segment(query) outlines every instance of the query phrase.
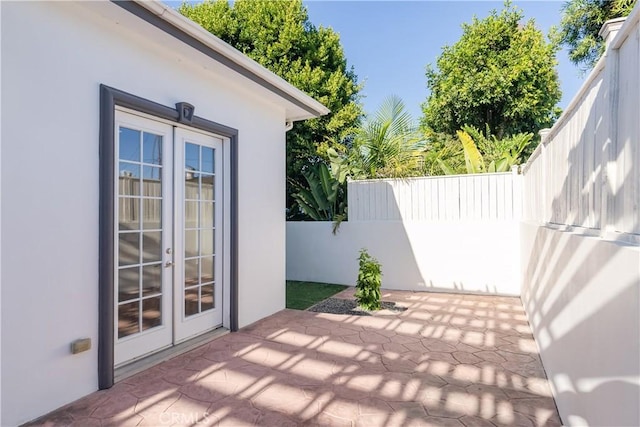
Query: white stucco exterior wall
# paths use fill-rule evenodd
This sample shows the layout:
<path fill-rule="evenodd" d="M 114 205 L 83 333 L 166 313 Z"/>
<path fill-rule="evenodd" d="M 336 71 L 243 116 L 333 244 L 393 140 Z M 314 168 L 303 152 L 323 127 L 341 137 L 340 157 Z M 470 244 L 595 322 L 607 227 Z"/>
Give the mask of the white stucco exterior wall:
<path fill-rule="evenodd" d="M 519 224 L 517 220 L 494 221 L 485 220 L 481 221 L 348 221 L 341 224 L 337 235 L 332 234 L 332 222 L 287 222 L 287 280 L 296 280 L 355 285 L 358 271 L 358 255 L 361 248 L 365 248 L 382 263 L 382 287 L 386 289 L 425 291 L 450 291 L 510 295 L 519 295 L 519 255 L 516 249 L 519 244 Z"/>
<path fill-rule="evenodd" d="M 2 176 L 1 172 L 2 158 L 2 120 L 0 119 L 0 192 L 2 187 Z M 0 309 L 2 308 L 2 246 L 0 243 Z M 2 341 L 1 337 L 2 329 L 2 315 L 0 311 L 0 378 L 2 378 Z M 2 199 L 0 196 L 0 242 L 2 241 Z M 0 53 L 0 100 L 2 96 L 2 56 Z M 0 423 L 2 419 L 2 382 L 0 379 Z M 2 21 L 2 8 L 0 4 L 0 24 Z M 2 117 L 2 106 L 0 101 L 0 118 Z M 0 47 L 2 44 L 2 36 L 0 30 Z"/>
<path fill-rule="evenodd" d="M 522 262 L 523 272 L 522 299 L 564 424 L 574 426 L 640 426 L 640 281 L 640 247 L 540 226 L 530 223 L 522 223 Z"/>
<path fill-rule="evenodd" d="M 1 264 L 2 301 L 1 312 L 2 426 L 23 423 L 97 389 L 98 298 L 99 87 L 101 83 L 168 106 L 184 100 L 196 106 L 197 115 L 239 130 L 239 244 L 239 325 L 244 326 L 285 307 L 285 232 L 284 211 L 285 189 L 285 109 L 262 98 L 246 79 L 235 79 L 203 69 L 175 50 L 167 49 L 161 38 L 152 42 L 120 24 L 99 16 L 79 3 L 45 2 L 38 3 L 2 2 L 2 94 L 1 225 L 2 233 Z M 92 338 L 92 350 L 71 356 L 68 344 L 81 337 Z"/>

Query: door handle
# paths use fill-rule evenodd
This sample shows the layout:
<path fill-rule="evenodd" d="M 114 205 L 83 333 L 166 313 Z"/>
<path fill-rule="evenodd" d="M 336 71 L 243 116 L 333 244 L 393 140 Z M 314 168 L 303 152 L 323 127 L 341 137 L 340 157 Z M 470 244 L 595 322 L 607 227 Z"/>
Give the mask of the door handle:
<path fill-rule="evenodd" d="M 173 266 L 175 264 L 171 261 L 166 261 L 164 265 L 166 267 L 164 268 L 169 268 Z"/>

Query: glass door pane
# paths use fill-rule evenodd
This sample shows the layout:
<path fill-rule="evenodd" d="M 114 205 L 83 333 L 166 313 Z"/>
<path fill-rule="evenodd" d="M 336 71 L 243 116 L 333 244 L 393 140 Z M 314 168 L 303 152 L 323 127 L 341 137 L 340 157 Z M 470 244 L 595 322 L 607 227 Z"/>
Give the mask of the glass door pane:
<path fill-rule="evenodd" d="M 118 324 L 118 338 L 129 336 L 162 325 L 161 310 L 162 280 L 161 276 L 162 262 L 162 167 L 162 158 L 163 136 L 122 125 L 118 128 L 119 142 L 119 169 L 118 180 L 119 196 L 118 219 L 119 226 L 118 237 L 118 308 L 117 312 Z"/>
<path fill-rule="evenodd" d="M 171 275 L 166 273 L 165 263 L 166 249 L 171 247 L 171 228 L 170 209 L 172 205 L 170 170 L 166 170 L 165 158 L 172 143 L 172 127 L 167 125 L 131 114 L 116 111 L 116 185 L 117 189 L 115 266 L 116 270 L 115 326 L 115 347 L 116 365 L 121 364 L 170 344 L 172 339 L 170 324 L 171 315 L 170 292 Z"/>
<path fill-rule="evenodd" d="M 183 279 L 184 285 L 184 316 L 192 316 L 215 308 L 215 303 L 212 291 L 215 286 L 214 261 L 216 254 L 214 241 L 215 221 L 215 149 L 190 142 L 186 142 L 184 149 L 185 154 L 184 171 L 184 214 L 183 218 L 184 236 L 184 254 L 185 266 Z"/>

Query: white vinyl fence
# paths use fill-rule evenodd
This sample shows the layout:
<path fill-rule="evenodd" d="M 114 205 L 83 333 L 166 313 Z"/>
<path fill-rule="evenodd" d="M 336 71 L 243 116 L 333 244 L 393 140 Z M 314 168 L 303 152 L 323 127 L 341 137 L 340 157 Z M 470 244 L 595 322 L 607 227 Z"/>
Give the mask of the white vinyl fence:
<path fill-rule="evenodd" d="M 349 181 L 348 188 L 349 221 L 456 221 L 479 220 L 511 220 L 520 218 L 521 210 L 521 198 L 520 177 L 514 173 L 498 173 L 492 174 L 458 175 L 448 176 Z"/>
<path fill-rule="evenodd" d="M 541 132 L 543 140 L 523 170 L 523 222 L 520 230 L 522 277 L 521 295 L 564 425 L 598 425 L 640 426 L 640 259 L 640 72 L 640 26 L 640 5 L 635 10 L 620 29 L 621 23 L 611 23 L 603 33 L 607 44 L 606 52 L 560 119 L 548 132 Z"/>
<path fill-rule="evenodd" d="M 571 226 L 597 230 L 604 234 L 608 232 L 640 235 L 640 107 L 640 47 L 637 29 L 611 41 L 605 57 L 597 65 L 563 115 L 548 133 L 541 133 L 544 139 L 523 169 L 524 179 L 524 219 L 534 222 Z"/>

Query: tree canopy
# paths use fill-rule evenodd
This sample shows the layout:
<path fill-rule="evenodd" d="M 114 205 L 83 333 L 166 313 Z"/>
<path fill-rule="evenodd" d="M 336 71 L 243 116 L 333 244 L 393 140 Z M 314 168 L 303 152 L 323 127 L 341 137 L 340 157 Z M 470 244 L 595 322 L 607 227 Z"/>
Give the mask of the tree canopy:
<path fill-rule="evenodd" d="M 523 12 L 507 2 L 500 12 L 495 10 L 485 19 L 473 18 L 472 22 L 462 24 L 463 34 L 453 46 L 444 46 L 435 67 L 429 65 L 426 72 L 427 84 L 430 94 L 423 106 L 422 125 L 434 131 L 453 135 L 466 124 L 483 130 L 488 128 L 500 138 L 510 135 L 525 132 L 535 132 L 551 125 L 560 112 L 556 105 L 561 96 L 558 78 L 556 71 L 558 43 L 546 38 L 542 32 L 536 28 L 533 19 L 522 24 Z"/>
<path fill-rule="evenodd" d="M 318 151 L 318 146 L 332 140 L 339 140 L 352 132 L 362 115 L 362 107 L 359 102 L 359 85 L 353 69 L 348 67 L 338 34 L 327 28 L 317 28 L 309 21 L 307 11 L 300 0 L 275 1 L 263 0 L 237 0 L 231 5 L 225 0 L 215 0 L 193 5 L 185 3 L 179 8 L 179 12 L 313 97 L 330 109 L 331 113 L 325 117 L 295 123 L 293 129 L 287 133 L 287 206 L 292 216 L 299 213 L 292 196 L 296 184 L 306 184 L 303 172 L 324 158 Z"/>
<path fill-rule="evenodd" d="M 599 36 L 599 32 L 602 26 L 607 20 L 627 16 L 636 4 L 636 0 L 570 0 L 563 5 L 563 14 L 560 26 L 562 43 L 569 47 L 569 59 L 584 71 L 592 69 L 604 51 L 604 42 Z"/>

